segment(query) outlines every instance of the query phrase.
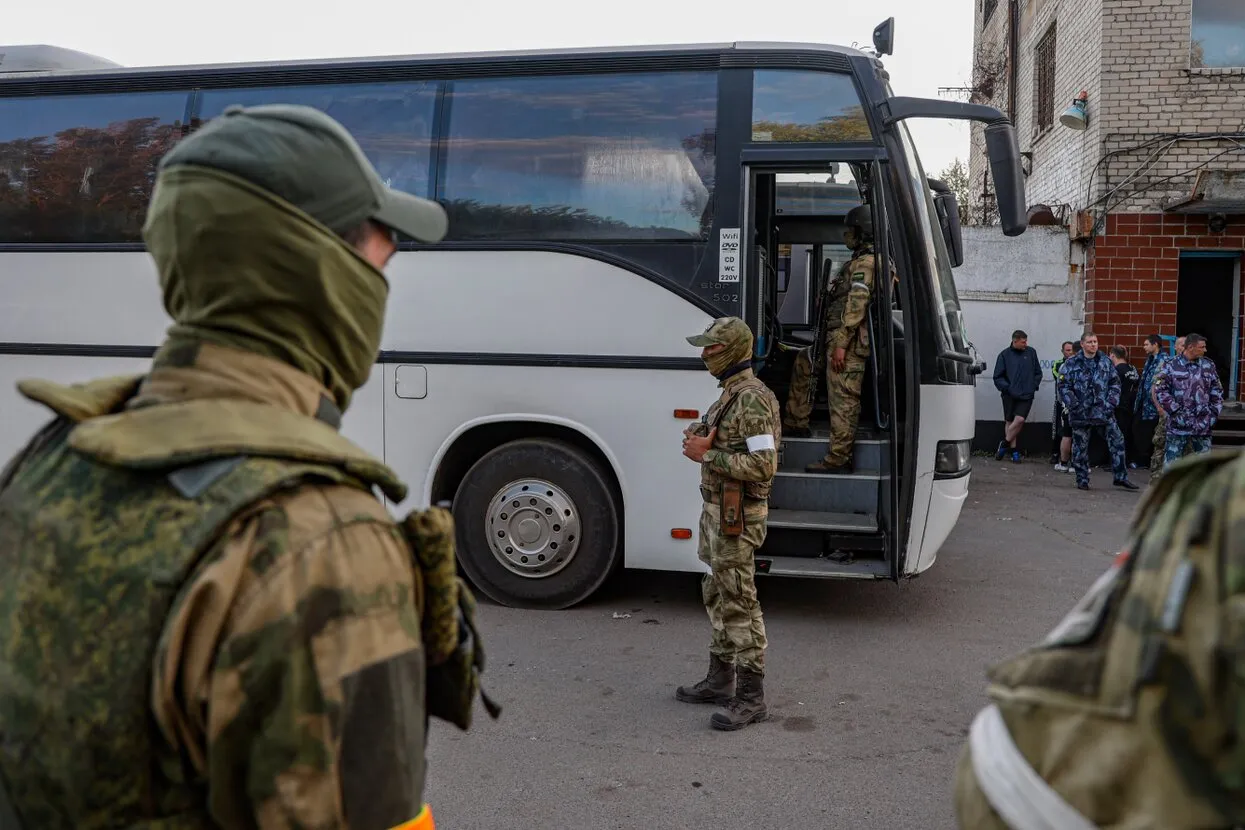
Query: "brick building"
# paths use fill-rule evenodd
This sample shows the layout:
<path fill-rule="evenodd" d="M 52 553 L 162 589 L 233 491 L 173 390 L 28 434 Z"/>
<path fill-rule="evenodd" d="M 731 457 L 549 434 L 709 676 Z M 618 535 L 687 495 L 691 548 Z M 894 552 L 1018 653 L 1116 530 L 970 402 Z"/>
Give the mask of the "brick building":
<path fill-rule="evenodd" d="M 1194 330 L 1209 337 L 1208 355 L 1218 364 L 1228 397 L 1239 398 L 1245 389 L 1240 342 L 1242 310 L 1241 258 L 1245 250 L 1245 0 L 976 0 L 974 100 L 998 106 L 1013 117 L 1027 173 L 1026 185 L 1032 224 L 1062 224 L 1068 229 L 1072 277 L 1078 288 L 1080 316 L 1105 345 L 1126 345 L 1135 363 L 1143 360 L 1140 343 L 1151 332 L 1171 338 Z M 993 224 L 991 190 L 980 129 L 974 129 L 970 161 L 974 216 Z M 1060 116 L 1084 90 L 1088 125 L 1079 131 L 1061 123 Z"/>

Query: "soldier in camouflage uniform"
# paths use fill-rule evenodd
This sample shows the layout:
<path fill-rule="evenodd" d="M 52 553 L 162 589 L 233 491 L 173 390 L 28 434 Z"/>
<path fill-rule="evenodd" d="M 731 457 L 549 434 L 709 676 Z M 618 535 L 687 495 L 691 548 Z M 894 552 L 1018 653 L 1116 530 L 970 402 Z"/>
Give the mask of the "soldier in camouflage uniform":
<path fill-rule="evenodd" d="M 722 394 L 705 415 L 705 419 L 685 432 L 683 454 L 700 465 L 703 506 L 699 527 L 699 558 L 711 568 L 702 580 L 702 595 L 712 629 L 708 676 L 691 686 L 680 686 L 675 694 L 681 702 L 726 704 L 711 716 L 712 727 L 731 731 L 767 717 L 763 688 L 766 635 L 755 585 L 754 554 L 766 538 L 769 494 L 778 467 L 777 450 L 782 438 L 781 410 L 773 392 L 754 376 L 750 364 L 753 346 L 753 335 L 742 319 L 729 317 L 716 319 L 704 333 L 686 338 L 692 345 L 702 347 L 706 367 L 720 382 Z"/>
<path fill-rule="evenodd" d="M 1176 463 L 1145 495 L 1130 528 L 1128 545 L 1070 613 L 1040 643 L 988 670 L 990 703 L 974 720 L 956 772 L 953 798 L 959 826 L 965 830 L 1132 828 L 1230 828 L 1245 825 L 1245 758 L 1241 750 L 1241 726 L 1245 703 L 1245 531 L 1245 457 L 1238 452 L 1215 452 Z"/>
<path fill-rule="evenodd" d="M 1153 438 L 1153 448 L 1150 465 L 1151 484 L 1162 474 L 1166 455 L 1167 414 L 1158 401 L 1156 394 L 1158 381 L 1171 361 L 1183 354 L 1185 345 L 1185 337 L 1181 336 L 1177 338 L 1174 344 L 1175 355 L 1165 355 L 1153 373 L 1149 389 L 1145 391 L 1157 411 L 1158 419 Z"/>
<path fill-rule="evenodd" d="M 1106 355 L 1099 351 L 1097 337 L 1091 332 L 1085 332 L 1081 339 L 1081 352 L 1067 359 L 1062 368 L 1062 381 L 1058 386 L 1058 395 L 1066 408 L 1073 433 L 1072 461 L 1078 489 L 1089 490 L 1089 466 L 1088 453 L 1091 432 L 1101 432 L 1107 443 L 1112 460 L 1115 486 L 1137 491 L 1137 486 L 1128 479 L 1123 436 L 1115 419 L 1115 410 L 1120 401 L 1121 385 L 1118 372 Z"/>
<path fill-rule="evenodd" d="M 1188 334 L 1185 339 L 1185 346 L 1181 355 L 1165 365 L 1155 382 L 1154 393 L 1157 402 L 1167 414 L 1164 469 L 1185 455 L 1207 453 L 1211 448 L 1211 433 L 1222 409 L 1223 391 L 1217 368 L 1213 362 L 1205 357 L 1206 339 L 1198 334 Z"/>
<path fill-rule="evenodd" d="M 859 418 L 861 389 L 870 349 L 867 316 L 874 288 L 875 264 L 871 213 L 868 204 L 850 210 L 846 218 L 845 244 L 852 250 L 853 256 L 827 288 L 822 328 L 830 425 L 829 451 L 825 458 L 806 467 L 807 472 L 843 472 L 852 470 L 854 441 Z M 811 358 L 812 346 L 799 351 L 795 360 L 783 425 L 789 436 L 808 436 L 812 404 L 809 395 L 814 369 Z"/>
<path fill-rule="evenodd" d="M 368 380 L 378 353 L 388 289 L 382 269 L 394 251 L 397 232 L 429 243 L 443 237 L 447 221 L 439 205 L 385 188 L 347 131 L 325 115 L 304 107 L 230 108 L 163 158 L 144 230 L 173 326 L 145 376 L 107 378 L 71 386 L 24 380 L 20 392 L 51 410 L 53 418 L 0 475 L 0 786 L 8 792 L 9 822 L 33 830 L 119 827 L 377 830 L 433 826 L 423 795 L 429 653 L 421 642 L 421 607 L 429 600 L 405 536 L 371 488 L 399 502 L 407 490 L 393 472 L 337 432 L 353 392 Z"/>

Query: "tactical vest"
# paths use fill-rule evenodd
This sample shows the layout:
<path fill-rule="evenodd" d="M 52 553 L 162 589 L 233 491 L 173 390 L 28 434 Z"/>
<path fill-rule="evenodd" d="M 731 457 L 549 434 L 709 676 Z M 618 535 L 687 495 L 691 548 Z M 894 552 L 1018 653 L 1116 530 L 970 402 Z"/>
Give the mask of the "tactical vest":
<path fill-rule="evenodd" d="M 722 396 L 712 405 L 705 415 L 708 428 L 719 427 L 712 449 L 747 453 L 746 436 L 721 429 L 721 422 L 742 392 L 751 390 L 769 393 L 768 387 L 753 375 L 731 383 Z M 701 464 L 701 489 L 706 498 L 716 498 L 721 482 L 725 477 L 713 470 L 706 464 Z M 763 482 L 743 481 L 744 497 L 755 500 L 767 500 L 772 490 L 772 481 Z M 775 436 L 776 443 L 781 436 Z"/>
<path fill-rule="evenodd" d="M 38 381 L 18 385 L 25 397 L 48 406 L 59 415 L 0 478 L 0 726 L 0 777 L 25 827 L 39 830 L 158 827 L 162 830 L 212 827 L 204 808 L 208 796 L 163 741 L 150 710 L 152 666 L 164 623 L 182 588 L 233 516 L 273 492 L 309 481 L 333 482 L 368 490 L 375 484 L 396 501 L 405 497 L 405 487 L 390 470 L 323 423 L 278 407 L 236 400 L 198 400 L 122 412 L 120 407 L 134 393 L 140 378 L 117 378 L 69 388 Z"/>
<path fill-rule="evenodd" d="M 828 291 L 826 317 L 826 334 L 841 326 L 847 302 L 853 283 L 851 276 L 854 264 L 860 267 L 866 266 L 870 275 L 869 290 L 873 291 L 873 273 L 876 266 L 875 256 L 871 248 L 866 248 L 842 266 L 839 273 L 832 282 Z M 858 327 L 847 347 L 859 356 L 867 357 L 869 353 L 868 320 L 866 319 Z"/>
<path fill-rule="evenodd" d="M 1134 524 L 1128 556 L 1103 575 L 1077 607 L 1037 646 L 991 669 L 989 691 L 1015 746 L 1042 780 L 1093 826 L 1107 828 L 1226 828 L 1245 821 L 1245 592 L 1245 497 L 1245 458 L 1237 453 L 1217 453 L 1177 463 L 1146 493 Z M 961 808 L 978 802 L 1000 759 L 973 747 L 971 789 L 961 792 Z"/>

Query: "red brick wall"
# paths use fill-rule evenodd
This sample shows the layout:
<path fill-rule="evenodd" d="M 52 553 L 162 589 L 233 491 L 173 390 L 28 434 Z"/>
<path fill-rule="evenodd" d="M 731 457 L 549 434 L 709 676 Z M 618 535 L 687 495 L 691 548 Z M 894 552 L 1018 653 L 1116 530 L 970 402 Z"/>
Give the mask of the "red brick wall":
<path fill-rule="evenodd" d="M 1113 214 L 1108 217 L 1105 233 L 1091 246 L 1086 272 L 1086 326 L 1096 332 L 1101 348 L 1117 345 L 1128 346 L 1131 361 L 1140 366 L 1145 361 L 1141 343 L 1151 333 L 1175 337 L 1180 251 L 1218 249 L 1245 250 L 1245 216 L 1232 216 L 1224 233 L 1210 233 L 1206 215 L 1177 216 L 1158 214 Z"/>

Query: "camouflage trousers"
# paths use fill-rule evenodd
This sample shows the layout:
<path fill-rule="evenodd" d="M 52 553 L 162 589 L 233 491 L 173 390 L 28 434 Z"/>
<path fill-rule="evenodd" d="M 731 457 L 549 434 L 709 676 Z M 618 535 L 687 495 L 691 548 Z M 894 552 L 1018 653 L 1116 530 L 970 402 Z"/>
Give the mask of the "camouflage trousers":
<path fill-rule="evenodd" d="M 1071 457 L 1077 483 L 1087 485 L 1089 481 L 1089 462 L 1088 453 L 1091 434 L 1096 431 L 1100 431 L 1106 441 L 1112 461 L 1114 481 L 1124 481 L 1127 477 L 1124 437 L 1118 425 L 1113 419 L 1103 424 L 1096 424 L 1072 427 L 1073 435 L 1073 443 Z"/>
<path fill-rule="evenodd" d="M 1150 468 L 1152 482 L 1158 479 L 1169 464 L 1181 457 L 1191 454 L 1193 449 L 1190 443 L 1182 442 L 1178 452 L 1168 459 L 1168 450 L 1169 438 L 1167 434 L 1167 418 L 1164 413 L 1160 413 L 1158 425 L 1156 427 L 1154 439 L 1154 448 L 1151 459 Z"/>
<path fill-rule="evenodd" d="M 702 579 L 702 598 L 712 629 L 711 653 L 726 663 L 740 666 L 760 674 L 764 674 L 764 653 L 767 641 L 763 619 L 755 585 L 755 552 L 765 540 L 768 508 L 764 503 L 746 505 L 743 534 L 736 537 L 724 536 L 720 530 L 720 506 L 705 502 L 700 519 L 698 557 L 712 569 Z"/>
<path fill-rule="evenodd" d="M 1210 453 L 1212 440 L 1210 436 L 1174 435 L 1168 435 L 1165 442 L 1166 447 L 1163 465 L 1164 470 L 1184 456 Z"/>
<path fill-rule="evenodd" d="M 1153 441 L 1153 449 L 1150 464 L 1150 470 L 1152 481 L 1161 475 L 1164 465 L 1166 449 L 1166 417 L 1165 413 L 1160 412 L 1158 424 L 1155 429 Z"/>
<path fill-rule="evenodd" d="M 847 349 L 844 370 L 836 373 L 830 366 L 828 354 L 826 358 L 826 383 L 830 421 L 830 444 L 825 463 L 836 466 L 847 463 L 852 457 L 855 435 L 859 419 L 861 390 L 867 359 L 856 354 L 853 346 Z M 807 429 L 812 410 L 809 394 L 813 373 L 810 347 L 800 351 L 795 359 L 784 421 L 787 426 Z"/>

